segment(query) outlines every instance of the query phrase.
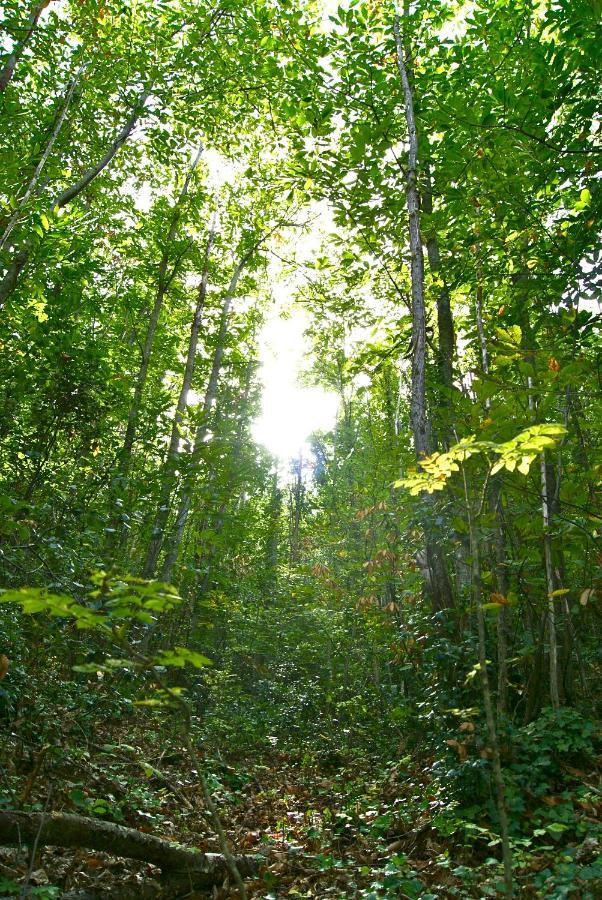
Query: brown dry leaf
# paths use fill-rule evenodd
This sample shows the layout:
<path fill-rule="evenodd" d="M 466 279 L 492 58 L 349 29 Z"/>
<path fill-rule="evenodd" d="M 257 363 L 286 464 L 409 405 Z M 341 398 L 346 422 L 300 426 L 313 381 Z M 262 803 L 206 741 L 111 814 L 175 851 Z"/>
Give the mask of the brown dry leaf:
<path fill-rule="evenodd" d="M 595 593 L 595 588 L 587 588 L 580 594 L 579 602 L 582 606 L 586 606 Z"/>
<path fill-rule="evenodd" d="M 6 655 L 2 654 L 0 657 L 0 682 L 4 678 L 8 671 L 9 667 L 9 660 Z"/>
<path fill-rule="evenodd" d="M 35 886 L 48 885 L 50 881 L 44 869 L 40 868 L 31 873 L 30 880 Z"/>

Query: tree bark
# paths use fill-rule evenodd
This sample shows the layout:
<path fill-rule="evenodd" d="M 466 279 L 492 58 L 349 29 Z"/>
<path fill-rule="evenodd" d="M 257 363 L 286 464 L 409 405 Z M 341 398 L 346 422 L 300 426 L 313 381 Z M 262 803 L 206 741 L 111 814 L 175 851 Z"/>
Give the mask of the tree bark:
<path fill-rule="evenodd" d="M 410 267 L 412 306 L 412 358 L 410 415 L 416 454 L 418 459 L 431 453 L 431 437 L 426 405 L 426 313 L 424 291 L 424 259 L 420 231 L 420 202 L 417 178 L 418 154 L 418 139 L 414 111 L 413 94 L 406 65 L 400 30 L 400 19 L 396 14 L 394 22 L 398 67 L 403 89 L 409 145 L 406 181 L 406 203 L 408 215 L 409 238 L 411 259 Z"/>
<path fill-rule="evenodd" d="M 475 303 L 475 315 L 481 355 L 481 359 L 482 371 L 486 376 L 489 372 L 489 356 L 483 318 L 483 300 L 482 277 L 480 261 L 477 261 L 477 279 Z M 491 404 L 490 398 L 485 401 L 486 409 L 490 409 Z"/>
<path fill-rule="evenodd" d="M 547 594 L 547 614 L 546 629 L 548 638 L 549 650 L 548 659 L 550 700 L 553 711 L 557 712 L 560 706 L 560 699 L 558 669 L 558 649 L 556 624 L 555 585 L 552 540 L 550 532 L 551 521 L 552 497 L 548 488 L 547 459 L 546 451 L 542 450 L 540 462 L 540 492 L 542 508 L 542 521 L 545 579 Z M 533 387 L 533 379 L 530 375 L 528 379 L 529 393 L 529 408 L 537 421 L 537 411 L 535 399 L 531 391 Z"/>
<path fill-rule="evenodd" d="M 502 605 L 498 614 L 497 631 L 497 647 L 498 669 L 497 694 L 497 713 L 499 718 L 507 714 L 508 702 L 508 646 L 509 614 L 507 606 Z M 497 497 L 493 498 L 491 504 L 491 511 L 495 521 L 496 582 L 499 593 L 506 598 L 508 593 L 506 546 L 501 511 L 502 498 L 499 491 Z"/>
<path fill-rule="evenodd" d="M 412 344 L 410 418 L 417 462 L 432 452 L 432 441 L 430 425 L 427 413 L 426 386 L 426 313 L 424 290 L 424 260 L 420 229 L 420 202 L 417 177 L 418 157 L 418 138 L 414 110 L 413 96 L 400 31 L 400 19 L 397 14 L 394 19 L 394 30 L 397 54 L 397 62 L 403 90 L 409 143 L 408 161 L 406 181 L 406 193 L 411 261 L 410 267 L 412 303 Z M 428 522 L 425 528 L 427 565 L 430 575 L 429 593 L 433 610 L 437 612 L 453 606 L 453 597 L 445 560 L 439 542 L 429 535 Z M 432 508 L 433 500 L 430 494 L 425 502 Z"/>
<path fill-rule="evenodd" d="M 427 238 L 426 244 L 430 272 L 442 280 L 436 299 L 438 331 L 438 364 L 439 376 L 445 392 L 442 406 L 449 408 L 451 404 L 451 395 L 453 388 L 453 363 L 455 343 L 455 334 L 453 317 L 451 312 L 450 295 L 449 287 L 441 275 L 441 260 L 438 240 L 435 232 L 431 231 Z M 433 210 L 432 189 L 429 182 L 429 187 L 423 192 L 423 209 L 425 213 L 431 214 Z M 430 183 L 430 174 L 427 168 L 427 178 Z"/>
<path fill-rule="evenodd" d="M 192 165 L 187 174 L 182 188 L 174 206 L 159 265 L 155 297 L 148 322 L 140 363 L 136 377 L 133 396 L 128 413 L 126 429 L 123 444 L 119 453 L 117 474 L 113 480 L 112 497 L 114 503 L 118 499 L 119 491 L 118 485 L 126 486 L 131 468 L 133 449 L 136 438 L 143 396 L 146 384 L 155 335 L 166 295 L 175 274 L 175 269 L 168 275 L 171 245 L 176 235 L 184 201 L 187 195 L 191 180 L 201 157 L 204 148 L 201 144 Z M 126 532 L 125 526 L 120 527 L 118 515 L 113 515 L 105 550 L 109 556 L 116 546 L 118 540 L 125 544 Z"/>
<path fill-rule="evenodd" d="M 0 812 L 0 844 L 19 846 L 24 843 L 31 844 L 35 841 L 44 846 L 76 847 L 105 852 L 115 856 L 139 860 L 153 864 L 161 869 L 164 877 L 176 876 L 189 878 L 192 886 L 199 888 L 221 883 L 229 871 L 223 854 L 200 852 L 136 830 L 116 824 L 75 815 L 56 813 L 45 814 L 39 812 Z M 255 874 L 263 861 L 261 856 L 249 856 L 236 857 L 236 865 L 242 876 Z"/>
<path fill-rule="evenodd" d="M 199 331 L 207 293 L 209 270 L 209 263 L 216 232 L 216 221 L 214 216 L 210 229 L 206 247 L 202 275 L 197 294 L 197 301 L 191 326 L 186 363 L 182 383 L 172 424 L 170 439 L 165 465 L 162 474 L 160 494 L 152 532 L 142 573 L 144 578 L 153 578 L 163 543 L 165 530 L 169 516 L 169 509 L 172 496 L 174 476 L 179 456 L 180 428 L 187 405 L 189 393 L 195 368 Z"/>

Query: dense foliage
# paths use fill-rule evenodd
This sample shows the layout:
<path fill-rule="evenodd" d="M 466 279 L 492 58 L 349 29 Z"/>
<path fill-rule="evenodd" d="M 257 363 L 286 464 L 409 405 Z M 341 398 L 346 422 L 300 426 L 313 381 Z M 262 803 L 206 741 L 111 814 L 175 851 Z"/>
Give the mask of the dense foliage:
<path fill-rule="evenodd" d="M 54 897 L 79 887 L 103 896 L 157 896 L 156 871 L 85 850 L 45 851 L 42 824 L 53 813 L 75 813 L 224 854 L 229 875 L 218 896 L 387 898 L 513 896 L 595 898 L 602 889 L 599 818 L 601 555 L 600 161 L 599 0 L 417 0 L 399 8 L 374 0 L 333 4 L 316 0 L 137 0 L 6 0 L 0 51 L 0 714 L 2 721 L 0 844 L 14 812 L 43 814 L 34 846 L 2 853 L 2 893 Z M 314 433 L 304 453 L 284 466 L 252 438 L 262 394 L 261 329 L 285 294 L 307 317 L 305 381 L 337 395 L 339 412 L 333 430 Z M 264 867 L 244 885 L 229 850 L 265 852 Z M 171 881 L 162 896 L 191 896 Z"/>

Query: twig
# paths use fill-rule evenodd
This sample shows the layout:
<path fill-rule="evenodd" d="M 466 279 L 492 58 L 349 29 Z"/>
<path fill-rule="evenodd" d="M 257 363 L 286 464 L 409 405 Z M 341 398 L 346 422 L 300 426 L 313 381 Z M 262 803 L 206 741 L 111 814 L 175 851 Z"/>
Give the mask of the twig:
<path fill-rule="evenodd" d="M 23 898 L 29 894 L 28 886 L 33 872 L 40 838 L 46 817 L 46 815 L 52 794 L 52 786 L 51 784 L 43 809 L 38 830 L 32 846 L 30 859 L 26 877 L 19 896 Z"/>

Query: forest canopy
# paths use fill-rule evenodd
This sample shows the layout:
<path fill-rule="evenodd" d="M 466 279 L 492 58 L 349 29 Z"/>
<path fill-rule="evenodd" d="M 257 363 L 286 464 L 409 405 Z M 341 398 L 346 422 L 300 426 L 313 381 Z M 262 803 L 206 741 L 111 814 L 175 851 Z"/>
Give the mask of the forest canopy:
<path fill-rule="evenodd" d="M 473 897 L 592 898 L 602 893 L 600 741 L 602 566 L 601 177 L 600 0 L 245 0 L 4 0 L 0 19 L 0 895 L 25 897 L 454 898 Z"/>

